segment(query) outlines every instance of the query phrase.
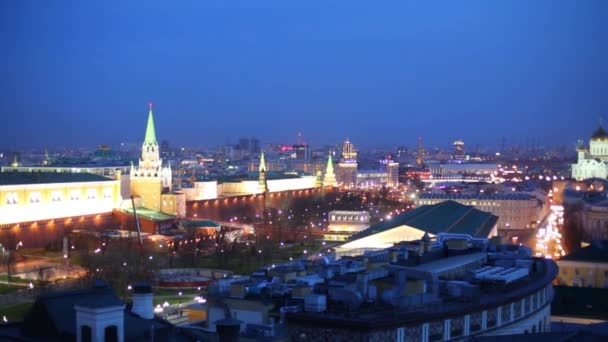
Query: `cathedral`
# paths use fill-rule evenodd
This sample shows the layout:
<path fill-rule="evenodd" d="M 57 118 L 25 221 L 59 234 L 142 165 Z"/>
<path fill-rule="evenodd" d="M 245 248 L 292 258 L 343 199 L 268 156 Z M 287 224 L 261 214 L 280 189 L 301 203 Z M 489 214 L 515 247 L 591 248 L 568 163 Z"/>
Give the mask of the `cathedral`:
<path fill-rule="evenodd" d="M 572 164 L 572 178 L 579 180 L 594 178 L 599 178 L 606 179 L 608 176 L 608 134 L 604 129 L 601 124 L 592 135 L 589 142 L 589 149 L 586 149 L 580 140 L 577 148 L 578 156 L 578 160 L 576 164 Z"/>
<path fill-rule="evenodd" d="M 148 118 L 145 136 L 141 151 L 141 157 L 137 166 L 131 165 L 130 176 L 130 182 L 131 196 L 137 199 L 141 207 L 155 211 L 162 212 L 171 215 L 178 215 L 180 204 L 179 194 L 172 194 L 172 172 L 170 166 L 163 167 L 156 135 L 152 107 L 150 102 Z"/>

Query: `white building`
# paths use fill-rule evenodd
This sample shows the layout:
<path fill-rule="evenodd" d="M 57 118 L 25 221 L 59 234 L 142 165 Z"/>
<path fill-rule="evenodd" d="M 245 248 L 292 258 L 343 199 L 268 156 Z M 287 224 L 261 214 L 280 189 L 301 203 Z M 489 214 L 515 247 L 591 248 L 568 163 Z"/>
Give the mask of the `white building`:
<path fill-rule="evenodd" d="M 591 178 L 599 178 L 606 179 L 608 176 L 608 134 L 601 125 L 592 135 L 589 142 L 589 149 L 586 149 L 580 141 L 577 148 L 578 154 L 578 160 L 576 164 L 572 164 L 572 178 L 579 180 Z"/>
<path fill-rule="evenodd" d="M 488 212 L 499 217 L 497 224 L 498 230 L 507 230 L 534 229 L 547 213 L 548 209 L 547 202 L 529 194 L 525 193 L 509 193 L 490 195 L 445 194 L 425 193 L 416 198 L 414 201 L 415 206 L 432 205 L 440 203 L 449 200 L 455 201 L 462 204 L 473 206 L 477 209 Z"/>

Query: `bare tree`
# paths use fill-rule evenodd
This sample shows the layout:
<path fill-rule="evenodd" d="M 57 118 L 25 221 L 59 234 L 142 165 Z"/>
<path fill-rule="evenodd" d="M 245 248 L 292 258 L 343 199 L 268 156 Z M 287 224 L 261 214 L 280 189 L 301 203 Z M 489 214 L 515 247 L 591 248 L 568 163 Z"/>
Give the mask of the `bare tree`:
<path fill-rule="evenodd" d="M 15 233 L 11 231 L 7 231 L 2 234 L 2 244 L 5 249 L 5 253 L 3 257 L 4 264 L 6 265 L 7 278 L 10 283 L 11 280 L 11 270 L 16 260 L 15 251 L 19 248 L 20 244 Z"/>

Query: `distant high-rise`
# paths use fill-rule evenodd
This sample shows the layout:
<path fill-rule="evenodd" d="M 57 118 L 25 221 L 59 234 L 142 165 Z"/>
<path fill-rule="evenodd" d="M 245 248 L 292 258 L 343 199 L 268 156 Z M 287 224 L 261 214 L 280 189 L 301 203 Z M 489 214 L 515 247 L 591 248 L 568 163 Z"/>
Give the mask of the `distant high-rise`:
<path fill-rule="evenodd" d="M 358 167 L 357 160 L 357 152 L 354 146 L 347 137 L 342 147 L 342 158 L 339 163 L 337 172 L 336 176 L 338 184 L 346 188 L 353 188 L 357 186 L 357 171 Z"/>
<path fill-rule="evenodd" d="M 240 138 L 236 147 L 239 150 L 244 153 L 251 154 L 255 154 L 259 152 L 260 152 L 260 143 L 258 139 L 251 137 L 253 138 Z"/>
<path fill-rule="evenodd" d="M 354 146 L 350 141 L 348 137 L 343 144 L 342 149 L 342 160 L 347 161 L 355 161 L 356 163 L 357 156 L 357 152 Z"/>
<path fill-rule="evenodd" d="M 418 167 L 422 167 L 424 163 L 424 150 L 422 137 L 419 137 L 418 139 L 417 154 L 416 160 L 416 164 Z"/>
<path fill-rule="evenodd" d="M 465 159 L 465 146 L 464 142 L 460 139 L 457 140 L 453 142 L 453 152 L 452 159 L 461 161 Z"/>
<path fill-rule="evenodd" d="M 399 185 L 399 180 L 398 176 L 399 168 L 399 163 L 394 161 L 392 157 L 390 155 L 384 160 L 380 162 L 384 165 L 387 176 L 386 179 L 386 185 L 390 187 L 395 187 Z"/>

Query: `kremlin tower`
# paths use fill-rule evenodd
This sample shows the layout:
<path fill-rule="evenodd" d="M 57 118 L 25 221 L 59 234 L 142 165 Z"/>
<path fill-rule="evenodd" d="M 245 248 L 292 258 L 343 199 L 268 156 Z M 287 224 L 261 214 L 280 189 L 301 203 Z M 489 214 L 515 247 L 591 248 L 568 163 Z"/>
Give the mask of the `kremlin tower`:
<path fill-rule="evenodd" d="M 162 167 L 162 159 L 160 159 L 159 147 L 156 137 L 152 107 L 152 102 L 149 105 L 149 112 L 145 136 L 142 148 L 141 156 L 137 167 L 131 165 L 130 178 L 131 195 L 137 197 L 141 197 L 141 206 L 157 211 L 161 211 L 161 195 L 164 189 L 171 189 L 171 171 L 170 167 Z"/>

